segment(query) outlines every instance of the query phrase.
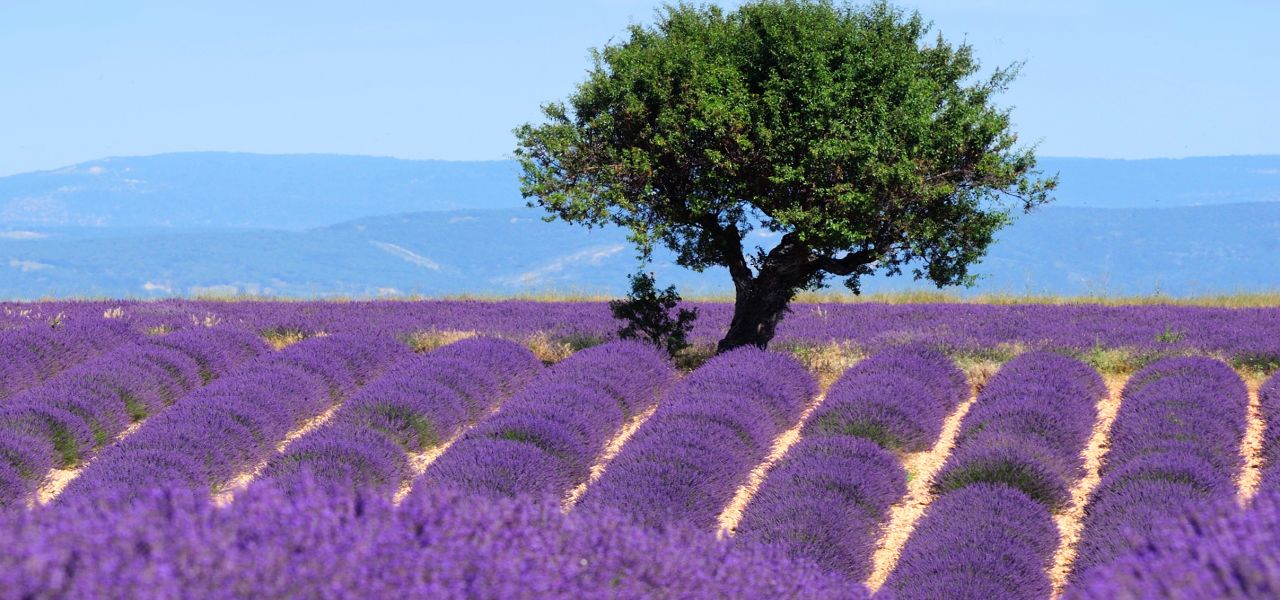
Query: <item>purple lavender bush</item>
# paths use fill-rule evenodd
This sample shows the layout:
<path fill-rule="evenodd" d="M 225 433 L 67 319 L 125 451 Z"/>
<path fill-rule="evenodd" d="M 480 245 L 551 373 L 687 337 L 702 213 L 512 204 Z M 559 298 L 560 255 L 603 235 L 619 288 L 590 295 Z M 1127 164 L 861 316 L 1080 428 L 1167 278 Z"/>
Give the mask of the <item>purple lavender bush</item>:
<path fill-rule="evenodd" d="M 1117 556 L 1127 545 L 1123 533 L 1128 528 L 1143 527 L 1166 514 L 1175 513 L 1199 502 L 1235 497 L 1234 479 L 1242 461 L 1239 448 L 1244 432 L 1248 399 L 1245 385 L 1231 368 L 1221 362 L 1201 357 L 1164 358 L 1135 373 L 1122 392 L 1122 402 L 1112 429 L 1111 447 L 1101 469 L 1102 479 L 1086 507 L 1083 531 L 1072 578 Z"/>
<path fill-rule="evenodd" d="M 967 442 L 956 447 L 931 482 L 932 492 L 936 497 L 977 483 L 1003 484 L 1019 490 L 1051 511 L 1059 510 L 1071 501 L 1068 469 L 1049 449 L 1032 439 L 998 432 L 972 437 Z"/>
<path fill-rule="evenodd" d="M 1052 451 L 1060 462 L 1071 468 L 1072 477 L 1079 476 L 1083 459 L 1081 451 L 1091 435 L 1096 415 L 1096 405 L 1108 392 L 1104 382 L 1096 370 L 1081 361 L 1055 353 L 1029 352 L 1009 361 L 985 386 L 977 401 L 962 423 L 957 443 L 964 444 L 968 439 L 995 431 L 1037 441 Z"/>
<path fill-rule="evenodd" d="M 979 482 L 1005 484 L 1016 488 L 1051 510 L 1059 509 L 1070 501 L 1070 487 L 1082 474 L 1082 453 L 1096 418 L 1096 405 L 1106 392 L 1105 385 L 1096 371 L 1078 360 L 1049 352 L 1032 352 L 1021 355 L 1005 364 L 983 389 L 970 412 L 962 422 L 955 449 L 932 481 L 933 493 L 940 495 Z"/>
<path fill-rule="evenodd" d="M 1018 490 L 1006 485 L 975 483 L 936 499 L 916 526 L 883 590 L 885 595 L 896 600 L 935 600 L 941 598 L 960 600 L 993 600 L 1042 599 L 1050 597 L 1051 586 L 1047 571 L 1059 541 L 1058 531 L 1052 518 L 1042 505 Z"/>
<path fill-rule="evenodd" d="M 826 569 L 860 581 L 869 575 L 876 539 L 888 515 L 889 507 L 906 494 L 906 473 L 896 456 L 873 442 L 854 436 L 824 436 L 803 439 L 772 469 L 749 504 L 736 530 L 736 537 L 778 545 L 794 556 L 809 559 Z"/>
<path fill-rule="evenodd" d="M 1122 531 L 1123 542 L 1115 559 L 1094 566 L 1080 574 L 1062 595 L 1065 600 L 1106 600 L 1126 598 L 1259 599 L 1280 597 L 1280 494 L 1271 489 L 1256 496 L 1248 508 L 1240 509 L 1232 497 L 1171 511 L 1144 523 L 1135 523 Z"/>
<path fill-rule="evenodd" d="M 754 467 L 767 456 L 774 438 L 794 423 L 817 389 L 812 376 L 791 357 L 748 347 L 720 354 L 673 386 L 650 419 L 640 427 L 605 470 L 601 478 L 588 488 L 576 509 L 588 512 L 606 509 L 618 510 L 648 526 L 658 527 L 682 521 L 699 530 L 714 529 L 718 515 Z"/>
<path fill-rule="evenodd" d="M 892 452 L 917 452 L 929 449 L 938 440 L 945 417 L 969 395 L 969 387 L 963 374 L 947 356 L 916 345 L 882 351 L 848 369 L 829 389 L 823 402 L 807 422 L 803 435 L 852 435 L 872 440 Z"/>
<path fill-rule="evenodd" d="M 1180 452 L 1195 454 L 1232 476 L 1243 467 L 1239 446 L 1245 430 L 1248 398 L 1246 386 L 1235 371 L 1222 362 L 1202 357 L 1188 357 L 1162 360 L 1135 374 L 1132 385 L 1126 385 L 1121 406 L 1111 433 L 1110 447 L 1103 468 L 1103 474 L 1135 458 L 1155 453 Z"/>
<path fill-rule="evenodd" d="M 541 374 L 507 402 L 497 413 L 463 436 L 426 470 L 414 487 L 450 486 L 473 493 L 498 497 L 520 494 L 561 495 L 588 479 L 592 463 L 629 417 L 652 406 L 676 376 L 668 359 L 653 345 L 634 341 L 617 341 L 579 351 Z"/>
<path fill-rule="evenodd" d="M 214 508 L 205 495 L 184 487 L 151 489 L 127 502 L 108 496 L 70 506 L 55 506 L 0 515 L 0 543 L 10 550 L 0 554 L 0 597 L 11 598 L 236 598 L 259 597 L 356 598 L 410 597 L 431 598 L 788 598 L 857 599 L 869 597 L 861 583 L 822 571 L 809 562 L 794 560 L 773 548 L 739 541 L 718 541 L 711 535 L 676 526 L 659 532 L 638 526 L 613 512 L 562 514 L 557 498 L 485 500 L 442 489 L 418 490 L 397 510 L 383 495 L 336 491 L 302 476 L 294 489 L 255 487 L 227 508 Z"/>

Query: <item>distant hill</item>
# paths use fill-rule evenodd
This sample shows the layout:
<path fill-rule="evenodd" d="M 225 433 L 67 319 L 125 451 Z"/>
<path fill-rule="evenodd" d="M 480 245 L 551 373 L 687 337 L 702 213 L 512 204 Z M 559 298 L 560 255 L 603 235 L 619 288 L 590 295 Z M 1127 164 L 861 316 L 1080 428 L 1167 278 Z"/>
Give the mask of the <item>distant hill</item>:
<path fill-rule="evenodd" d="M 520 208 L 525 204 L 519 194 L 516 163 L 509 161 L 454 162 L 332 155 L 269 155 L 205 152 L 102 159 L 54 170 L 0 177 L 0 229 L 43 227 L 95 227 L 252 228 L 302 230 L 372 216 L 440 210 Z M 1062 174 L 1055 205 L 1103 208 L 1149 208 L 1280 201 L 1280 156 L 1244 156 L 1135 161 L 1046 157 L 1040 160 L 1044 172 Z"/>
<path fill-rule="evenodd" d="M 1225 156 L 1175 159 L 1120 160 L 1081 158 L 1042 157 L 1038 165 L 1047 173 L 1061 173 L 1061 185 L 1055 193 L 1057 206 L 1078 206 L 1108 208 L 1152 208 L 1280 201 L 1280 156 Z"/>
<path fill-rule="evenodd" d="M 1268 202 L 1147 209 L 1108 209 L 1056 206 L 1041 208 L 1000 232 L 989 254 L 977 271 L 986 275 L 980 287 L 984 291 L 1020 293 L 1075 294 L 1150 294 L 1157 291 L 1175 295 L 1185 295 L 1280 290 L 1280 203 Z"/>
<path fill-rule="evenodd" d="M 449 162 L 338 155 L 269 155 L 203 152 L 103 159 L 54 170 L 0 177 L 0 230 L 6 227 L 57 226 L 137 227 L 245 227 L 301 230 L 374 215 L 470 208 L 512 208 L 524 205 L 518 191 L 516 164 L 510 161 Z"/>
<path fill-rule="evenodd" d="M 185 153 L 99 160 L 60 169 L 0 178 L 0 297 L 133 296 L 252 293 L 291 296 L 441 294 L 507 294 L 546 290 L 621 293 L 636 259 L 621 230 L 593 230 L 541 221 L 542 212 L 522 206 L 514 162 L 417 161 L 358 156 Z M 1131 161 L 1044 157 L 1041 167 L 1063 177 L 1056 203 L 1027 215 L 1002 232 L 981 266 L 979 292 L 1071 294 L 1204 293 L 1278 289 L 1280 278 L 1280 155 Z M 672 265 L 669 256 L 658 255 L 659 280 L 679 284 L 686 293 L 729 293 L 731 283 L 722 269 L 696 274 Z M 869 280 L 867 290 L 920 289 L 907 278 Z M 750 240 L 769 247 L 774 240 L 754 233 Z"/>
<path fill-rule="evenodd" d="M 172 295 L 253 293 L 292 296 L 442 294 L 509 294 L 550 290 L 621 294 L 636 261 L 622 231 L 614 229 L 591 230 L 541 221 L 539 212 L 529 208 L 425 212 L 365 218 L 306 230 L 46 227 L 0 231 L 0 298 L 92 296 L 154 297 Z M 1280 289 L 1280 203 L 1251 203 L 1150 209 L 1111 209 L 1051 206 L 1040 209 L 1001 232 L 988 258 L 974 270 L 983 276 L 975 292 L 1073 294 L 1142 294 L 1160 291 L 1171 295 Z M 678 283 L 685 293 L 728 293 L 731 288 L 727 274 L 718 268 L 699 275 L 670 264 L 670 257 L 660 253 L 656 267 L 660 283 Z M 865 286 L 870 291 L 926 287 L 904 278 L 874 279 Z"/>

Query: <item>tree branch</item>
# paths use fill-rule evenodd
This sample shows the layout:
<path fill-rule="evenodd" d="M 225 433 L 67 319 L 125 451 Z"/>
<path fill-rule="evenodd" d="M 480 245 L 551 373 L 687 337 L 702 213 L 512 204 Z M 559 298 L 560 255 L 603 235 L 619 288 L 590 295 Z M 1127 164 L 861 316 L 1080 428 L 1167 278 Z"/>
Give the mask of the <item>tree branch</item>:
<path fill-rule="evenodd" d="M 722 225 L 714 215 L 707 214 L 699 218 L 699 222 L 717 246 L 736 286 L 741 286 L 750 281 L 753 277 L 742 249 L 741 240 L 742 236 L 735 224 Z"/>
<path fill-rule="evenodd" d="M 874 248 L 865 248 L 840 258 L 826 256 L 819 259 L 816 264 L 819 269 L 838 276 L 848 276 L 857 272 L 860 268 L 873 262 L 878 258 Z"/>

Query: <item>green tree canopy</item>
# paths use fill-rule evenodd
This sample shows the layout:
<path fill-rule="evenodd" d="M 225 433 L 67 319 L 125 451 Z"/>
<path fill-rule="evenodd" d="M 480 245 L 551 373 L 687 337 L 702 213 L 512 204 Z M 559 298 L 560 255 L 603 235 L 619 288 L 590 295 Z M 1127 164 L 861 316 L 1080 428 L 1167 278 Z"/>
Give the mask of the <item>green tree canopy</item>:
<path fill-rule="evenodd" d="M 883 2 L 862 8 L 825 1 L 758 0 L 729 13 L 715 6 L 669 5 L 660 10 L 655 25 L 630 27 L 626 39 L 593 51 L 594 67 L 566 102 L 543 105 L 545 122 L 516 128 L 523 194 L 556 218 L 589 226 L 622 225 L 646 258 L 656 243 L 672 249 L 681 265 L 698 271 L 717 264 L 727 267 L 736 289 L 735 315 L 720 350 L 747 344 L 766 346 L 797 290 L 820 288 L 834 275 L 857 293 L 861 277 L 875 273 L 900 274 L 904 269 L 939 286 L 973 283 L 969 267 L 985 253 L 995 231 L 1010 221 L 1014 206 L 1027 210 L 1047 200 L 1057 178 L 1039 178 L 1033 149 L 1018 146 L 1008 109 L 995 106 L 991 99 L 1014 79 L 1017 64 L 982 77 L 970 46 L 928 37 L 930 27 L 919 14 L 907 14 Z M 748 247 L 749 239 L 777 239 L 773 248 Z M 768 236 L 746 237 L 754 228 L 768 229 Z"/>

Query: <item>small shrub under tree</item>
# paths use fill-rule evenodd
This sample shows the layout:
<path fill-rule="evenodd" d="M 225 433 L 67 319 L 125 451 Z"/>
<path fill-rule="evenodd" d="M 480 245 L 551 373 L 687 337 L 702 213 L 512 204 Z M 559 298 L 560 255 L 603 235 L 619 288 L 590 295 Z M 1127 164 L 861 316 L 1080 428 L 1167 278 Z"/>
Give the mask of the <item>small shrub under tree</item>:
<path fill-rule="evenodd" d="M 672 285 L 661 291 L 657 290 L 655 279 L 652 274 L 639 272 L 629 276 L 631 288 L 626 298 L 609 302 L 610 309 L 614 317 L 626 323 L 619 331 L 619 338 L 646 340 L 664 349 L 673 357 L 689 346 L 688 335 L 697 317 L 697 308 L 677 308 L 681 298 Z"/>

